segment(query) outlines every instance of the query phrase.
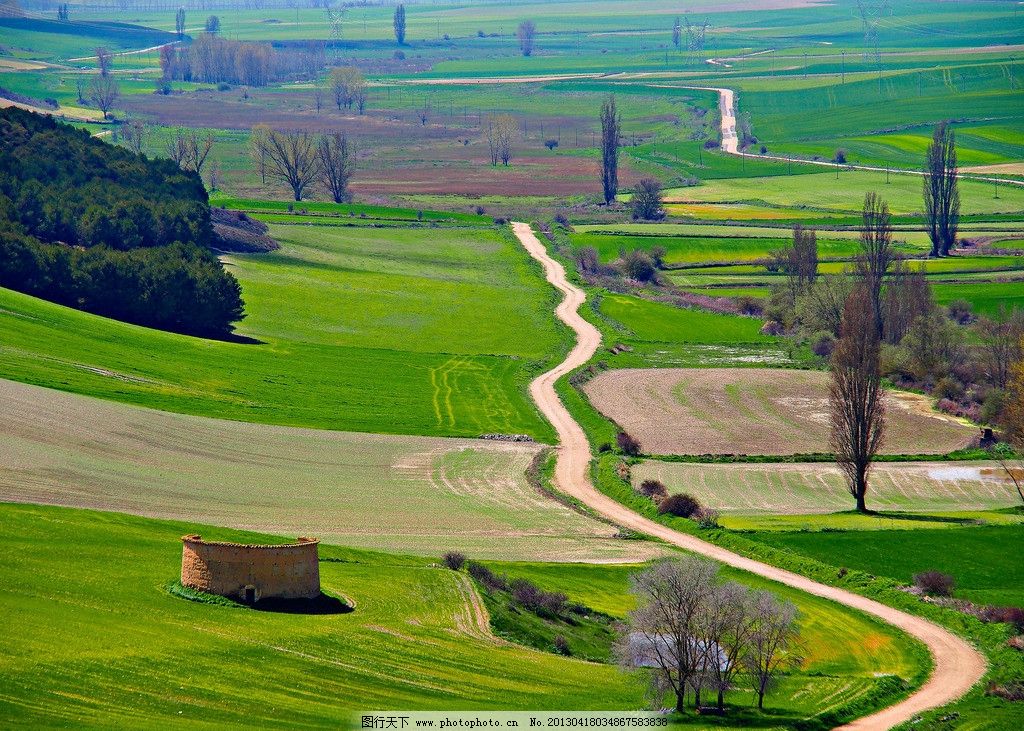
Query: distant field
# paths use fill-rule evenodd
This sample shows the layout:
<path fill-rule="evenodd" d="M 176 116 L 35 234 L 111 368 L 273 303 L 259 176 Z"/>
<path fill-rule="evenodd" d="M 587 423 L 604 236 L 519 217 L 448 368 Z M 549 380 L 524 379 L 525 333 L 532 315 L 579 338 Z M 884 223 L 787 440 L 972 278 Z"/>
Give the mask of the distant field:
<path fill-rule="evenodd" d="M 220 342 L 169 334 L 90 315 L 2 289 L 0 295 L 0 376 L 81 393 L 173 411 L 247 421 L 345 430 L 474 437 L 487 432 L 524 433 L 550 440 L 553 432 L 526 397 L 526 382 L 563 348 L 563 337 L 550 314 L 553 295 L 509 232 L 488 227 L 414 227 L 378 229 L 321 225 L 309 218 L 288 226 L 273 225 L 271 232 L 282 240 L 282 250 L 268 255 L 226 256 L 227 266 L 240 280 L 249 316 L 240 324 L 239 335 L 255 338 L 259 343 Z"/>
<path fill-rule="evenodd" d="M 616 528 L 583 516 L 544 495 L 526 480 L 526 470 L 540 448 L 536 445 L 453 439 L 393 436 L 298 429 L 213 420 L 148 410 L 0 380 L 0 499 L 93 508 L 293 535 L 315 535 L 330 543 L 401 552 L 437 555 L 451 549 L 483 557 L 573 561 L 639 561 L 662 552 L 655 543 L 614 539 Z"/>
<path fill-rule="evenodd" d="M 432 560 L 320 545 L 323 590 L 343 597 L 356 608 L 352 613 L 324 616 L 273 613 L 195 603 L 169 595 L 163 588 L 180 574 L 180 535 L 197 531 L 211 539 L 265 542 L 274 538 L 201 525 L 49 507 L 0 505 L 0 554 L 9 588 L 0 595 L 7 636 L 0 666 L 5 682 L 0 704 L 5 718 L 26 725 L 158 725 L 177 729 L 251 725 L 339 727 L 351 723 L 352 714 L 370 707 L 388 709 L 619 710 L 648 708 L 643 678 L 623 673 L 613 665 L 586 662 L 521 647 L 495 638 L 473 609 L 476 594 L 465 577 L 432 565 Z M 863 698 L 885 673 L 913 679 L 923 668 L 920 648 L 890 627 L 822 600 L 730 571 L 729 576 L 781 592 L 799 605 L 802 636 L 808 645 L 802 670 L 787 676 L 769 696 L 763 721 L 781 725 Z M 623 617 L 628 567 L 498 564 L 493 568 L 568 592 L 570 598 Z M 749 708 L 749 688 L 726 695 L 729 703 Z M 710 728 L 692 715 L 686 727 Z"/>
<path fill-rule="evenodd" d="M 727 517 L 765 514 L 802 516 L 810 514 L 851 510 L 852 501 L 839 468 L 831 463 L 702 464 L 662 462 L 650 459 L 632 469 L 634 486 L 646 479 L 661 479 L 671 492 L 688 492 Z M 872 510 L 923 514 L 998 510 L 1012 507 L 1020 502 L 1011 482 L 1006 478 L 997 463 L 976 463 L 916 462 L 912 463 L 878 463 L 871 470 L 868 503 Z M 880 528 L 900 519 L 897 515 L 864 520 Z"/>
<path fill-rule="evenodd" d="M 678 237 L 646 235 L 579 233 L 571 235 L 571 241 L 574 248 L 589 246 L 596 248 L 603 263 L 618 259 L 620 251 L 647 250 L 660 246 L 666 250 L 664 260 L 669 266 L 721 262 L 747 262 L 765 259 L 771 252 L 784 246 L 789 236 L 789 231 L 780 231 L 777 238 L 736 237 Z M 831 232 L 822 232 L 818 240 L 818 249 L 820 257 L 849 257 L 855 253 L 857 246 L 856 242 L 827 238 Z"/>
<path fill-rule="evenodd" d="M 827 384 L 829 375 L 823 371 L 745 369 L 626 369 L 604 372 L 586 384 L 583 389 L 596 408 L 640 441 L 647 454 L 754 454 L 775 455 L 828 452 Z M 895 393 L 890 396 L 887 436 L 882 448 L 883 453 L 940 454 L 963 448 L 978 430 L 932 410 L 928 400 L 911 394 Z"/>

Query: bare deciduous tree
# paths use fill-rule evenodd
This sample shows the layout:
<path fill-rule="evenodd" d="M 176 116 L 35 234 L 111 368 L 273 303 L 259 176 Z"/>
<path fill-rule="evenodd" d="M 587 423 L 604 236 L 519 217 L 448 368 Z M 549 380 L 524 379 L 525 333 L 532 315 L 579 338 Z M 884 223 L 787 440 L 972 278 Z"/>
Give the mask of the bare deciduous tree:
<path fill-rule="evenodd" d="M 896 257 L 892 244 L 892 229 L 888 204 L 872 191 L 865 195 L 862 216 L 862 229 L 860 235 L 860 252 L 856 260 L 856 270 L 869 295 L 873 312 L 876 334 L 880 339 L 883 333 L 883 313 L 881 296 L 884 279 Z"/>
<path fill-rule="evenodd" d="M 517 36 L 519 43 L 521 52 L 524 57 L 531 57 L 534 47 L 534 41 L 536 33 L 536 26 L 533 20 L 527 20 L 520 23 L 517 29 Z"/>
<path fill-rule="evenodd" d="M 960 200 L 957 182 L 957 160 L 954 131 L 946 121 L 935 126 L 932 142 L 927 150 L 923 184 L 924 198 L 932 256 L 946 256 L 956 244 L 959 219 Z"/>
<path fill-rule="evenodd" d="M 830 440 L 837 463 L 846 478 L 848 490 L 855 499 L 857 511 L 865 512 L 869 470 L 882 441 L 885 427 L 885 394 L 881 384 L 880 357 L 880 340 L 874 325 L 874 313 L 869 290 L 861 283 L 854 288 L 845 305 L 840 336 L 831 357 L 830 373 L 829 410 L 831 431 Z"/>
<path fill-rule="evenodd" d="M 915 320 L 929 314 L 934 307 L 931 287 L 925 276 L 924 264 L 914 270 L 901 260 L 897 260 L 892 268 L 883 297 L 883 312 L 884 338 L 887 343 L 898 344 L 909 331 Z"/>
<path fill-rule="evenodd" d="M 707 689 L 716 692 L 718 709 L 724 709 L 724 694 L 735 685 L 737 677 L 746 669 L 759 692 L 760 704 L 774 677 L 799 660 L 795 655 L 797 637 L 795 608 L 790 603 L 781 603 L 768 592 L 754 593 L 736 582 L 719 583 L 717 564 L 692 556 L 681 559 L 667 560 L 631 577 L 631 592 L 637 596 L 638 609 L 629 614 L 625 633 L 616 644 L 616 656 L 623 667 L 650 667 L 654 703 L 659 703 L 668 693 L 674 697 L 676 711 L 685 711 L 685 696 L 688 688 L 694 690 L 694 706 L 700 709 L 702 692 Z"/>
<path fill-rule="evenodd" d="M 750 631 L 749 646 L 745 656 L 746 665 L 754 681 L 754 686 L 758 696 L 758 708 L 763 709 L 764 696 L 781 672 L 790 667 L 798 665 L 800 661 L 794 652 L 797 636 L 796 622 L 797 610 L 791 602 L 781 602 L 769 592 L 758 592 L 753 602 L 753 623 Z"/>
<path fill-rule="evenodd" d="M 106 46 L 100 46 L 95 48 L 94 52 L 97 60 L 97 67 L 101 76 L 108 77 L 112 69 L 113 61 L 113 54 Z"/>
<path fill-rule="evenodd" d="M 577 270 L 582 273 L 591 273 L 596 272 L 599 266 L 599 254 L 596 248 L 591 246 L 583 246 L 574 250 L 573 255 Z"/>
<path fill-rule="evenodd" d="M 105 120 L 109 118 L 109 114 L 120 95 L 119 86 L 117 82 L 112 76 L 100 74 L 98 74 L 92 78 L 89 87 L 89 97 L 92 102 L 103 114 Z"/>
<path fill-rule="evenodd" d="M 214 160 L 209 167 L 207 178 L 210 191 L 216 191 L 218 190 L 223 178 L 223 173 L 220 161 Z"/>
<path fill-rule="evenodd" d="M 365 79 L 361 71 L 354 67 L 340 67 L 332 70 L 329 77 L 329 85 L 339 111 L 344 108 L 349 109 L 357 102 L 361 94 L 365 95 L 366 84 Z"/>
<path fill-rule="evenodd" d="M 167 146 L 168 157 L 175 161 L 183 170 L 189 170 L 201 175 L 214 143 L 213 133 L 208 133 L 202 137 L 194 130 L 187 131 L 179 127 L 173 135 Z"/>
<path fill-rule="evenodd" d="M 148 132 L 148 128 L 143 120 L 136 117 L 133 117 L 122 124 L 119 131 L 121 139 L 127 147 L 137 154 L 142 154 L 145 146 L 145 140 Z"/>
<path fill-rule="evenodd" d="M 307 77 L 315 81 L 326 64 L 326 44 L 324 41 L 312 40 L 307 40 L 302 51 L 302 66 Z"/>
<path fill-rule="evenodd" d="M 1013 366 L 1021 360 L 1024 348 L 1024 310 L 1016 308 L 1009 312 L 1001 305 L 998 312 L 994 317 L 980 317 L 975 327 L 980 339 L 982 362 L 989 381 L 998 388 L 1005 389 L 1009 384 Z"/>
<path fill-rule="evenodd" d="M 300 201 L 307 190 L 320 176 L 320 163 L 316 137 L 307 131 L 285 132 L 270 130 L 266 135 L 258 138 L 258 143 L 264 147 L 267 164 L 267 172 L 290 187 L 296 201 Z"/>
<path fill-rule="evenodd" d="M 1020 349 L 1015 362 L 1010 367 L 1010 378 L 1007 385 L 1008 391 L 1008 400 L 1001 416 L 1001 424 L 1006 442 L 996 445 L 992 452 L 1009 478 L 1013 483 L 1020 498 L 1024 504 L 1024 356 L 1024 339 L 1018 343 Z"/>
<path fill-rule="evenodd" d="M 819 276 L 814 285 L 797 301 L 796 310 L 797 316 L 803 326 L 810 332 L 827 331 L 838 337 L 841 331 L 842 318 L 845 304 L 852 290 L 853 280 L 848 276 L 840 274 Z"/>
<path fill-rule="evenodd" d="M 602 182 L 604 199 L 606 204 L 610 204 L 616 197 L 618 189 L 618 159 L 621 128 L 621 119 L 617 111 L 614 96 L 610 95 L 602 105 L 600 116 L 602 132 Z"/>
<path fill-rule="evenodd" d="M 734 687 L 736 676 L 743 670 L 743 660 L 749 648 L 753 629 L 754 606 L 750 592 L 742 585 L 735 582 L 728 582 L 717 587 L 705 616 L 701 633 L 702 645 L 706 655 L 704 666 L 707 670 L 705 681 L 717 695 L 717 708 L 724 711 L 724 693 Z"/>
<path fill-rule="evenodd" d="M 348 184 L 354 172 L 354 168 L 352 152 L 346 135 L 338 132 L 321 136 L 317 142 L 317 154 L 319 159 L 320 179 L 322 186 L 331 197 L 334 202 L 341 203 L 350 200 L 350 195 L 348 191 Z"/>
<path fill-rule="evenodd" d="M 262 124 L 257 124 L 251 129 L 249 141 L 249 155 L 260 174 L 262 184 L 266 185 L 267 159 L 267 151 L 266 138 L 270 135 L 271 129 L 268 125 Z"/>
<path fill-rule="evenodd" d="M 520 128 L 515 118 L 507 114 L 489 115 L 483 124 L 488 146 L 491 165 L 496 165 L 500 162 L 507 167 L 511 162 L 513 141 Z"/>
<path fill-rule="evenodd" d="M 702 652 L 697 641 L 699 626 L 715 587 L 717 565 L 694 556 L 661 562 L 631 578 L 631 592 L 637 596 L 640 606 L 628 616 L 629 631 L 618 649 L 619 659 L 628 667 L 651 666 L 655 671 L 654 678 L 660 688 L 665 688 L 675 695 L 675 710 L 684 713 L 686 691 L 700 667 Z"/>
<path fill-rule="evenodd" d="M 786 291 L 789 304 L 794 307 L 797 299 L 812 287 L 817 278 L 818 256 L 816 232 L 798 225 L 793 228 L 792 243 L 772 252 L 768 266 L 770 270 L 779 271 L 786 275 Z"/>

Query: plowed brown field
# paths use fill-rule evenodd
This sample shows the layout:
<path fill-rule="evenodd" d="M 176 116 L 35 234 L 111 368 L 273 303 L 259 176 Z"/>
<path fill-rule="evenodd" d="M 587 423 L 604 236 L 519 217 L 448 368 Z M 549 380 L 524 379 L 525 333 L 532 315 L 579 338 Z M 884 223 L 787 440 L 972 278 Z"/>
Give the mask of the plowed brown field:
<path fill-rule="evenodd" d="M 584 390 L 596 408 L 641 442 L 644 453 L 670 455 L 729 454 L 774 455 L 827 452 L 829 428 L 827 409 L 828 376 L 827 372 L 756 368 L 748 369 L 628 369 L 607 371 L 588 383 Z M 932 411 L 927 401 L 918 395 L 892 391 L 889 398 L 887 435 L 881 451 L 892 454 L 942 454 L 967 446 L 978 430 L 946 415 Z"/>

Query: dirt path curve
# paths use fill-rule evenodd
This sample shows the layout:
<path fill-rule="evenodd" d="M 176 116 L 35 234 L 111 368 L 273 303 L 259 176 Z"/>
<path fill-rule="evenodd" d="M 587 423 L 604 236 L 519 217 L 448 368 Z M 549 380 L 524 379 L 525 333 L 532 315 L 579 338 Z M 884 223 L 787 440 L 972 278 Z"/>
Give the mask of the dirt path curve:
<path fill-rule="evenodd" d="M 584 363 L 595 353 L 601 342 L 600 332 L 577 312 L 585 300 L 585 293 L 568 281 L 564 268 L 550 256 L 527 223 L 512 223 L 516 236 L 532 257 L 542 264 L 548 281 L 566 296 L 556 309 L 556 316 L 576 332 L 578 342 L 562 363 L 535 379 L 530 385 L 530 393 L 540 410 L 554 424 L 560 443 L 554 477 L 557 488 L 587 504 L 592 509 L 623 526 L 658 538 L 681 548 L 876 616 L 924 642 L 930 650 L 934 664 L 933 673 L 922 687 L 908 698 L 890 707 L 841 727 L 846 731 L 863 731 L 889 728 L 909 720 L 922 711 L 943 705 L 960 697 L 982 677 L 986 668 L 985 658 L 966 642 L 937 625 L 848 591 L 818 583 L 803 576 L 741 556 L 687 534 L 683 534 L 639 515 L 597 490 L 589 478 L 590 449 L 585 433 L 564 407 L 553 388 L 558 378 Z"/>

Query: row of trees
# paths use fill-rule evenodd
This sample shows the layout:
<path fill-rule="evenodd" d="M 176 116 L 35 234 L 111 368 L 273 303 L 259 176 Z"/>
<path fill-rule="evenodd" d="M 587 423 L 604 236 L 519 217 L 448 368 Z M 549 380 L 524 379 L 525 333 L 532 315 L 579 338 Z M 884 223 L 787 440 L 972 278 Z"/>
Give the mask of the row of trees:
<path fill-rule="evenodd" d="M 266 85 L 279 76 L 276 65 L 278 55 L 269 43 L 230 40 L 211 33 L 203 33 L 187 46 L 164 45 L 160 51 L 160 64 L 163 81 L 196 81 L 208 83 L 224 82 L 259 87 Z"/>
<path fill-rule="evenodd" d="M 224 271 L 218 259 L 208 250 L 193 244 L 177 243 L 167 246 L 121 250 L 100 246 L 83 250 L 35 240 L 0 225 L 0 285 L 78 309 L 136 324 L 188 334 L 222 337 L 230 333 L 233 323 L 245 317 L 240 287 L 233 276 Z"/>
<path fill-rule="evenodd" d="M 652 688 L 655 702 L 659 704 L 664 696 L 671 695 L 677 712 L 685 712 L 687 694 L 692 691 L 695 707 L 700 709 L 702 692 L 716 694 L 718 710 L 724 709 L 724 694 L 742 681 L 748 682 L 757 694 L 759 708 L 763 708 L 765 695 L 781 673 L 800 664 L 795 606 L 766 591 L 752 591 L 737 582 L 723 582 L 718 578 L 718 565 L 695 556 L 659 562 L 631 578 L 631 592 L 636 596 L 638 608 L 629 614 L 625 632 L 616 649 L 616 654 L 621 664 L 629 668 L 643 667 L 652 668 Z"/>
<path fill-rule="evenodd" d="M 314 186 L 319 186 L 334 202 L 341 203 L 350 200 L 348 185 L 355 168 L 353 150 L 346 136 L 340 132 L 318 135 L 305 131 L 287 132 L 275 130 L 266 125 L 257 125 L 251 131 L 249 144 L 250 156 L 259 171 L 263 182 L 269 177 L 289 187 L 296 201 L 302 200 Z"/>
<path fill-rule="evenodd" d="M 327 87 L 339 111 L 343 109 L 351 110 L 354 106 L 361 115 L 364 111 L 367 99 L 367 86 L 364 76 L 357 67 L 339 67 L 331 70 L 327 80 Z"/>
<path fill-rule="evenodd" d="M 1024 311 L 1002 311 L 994 317 L 971 318 L 968 304 L 954 304 L 945 313 L 936 306 L 923 269 L 911 270 L 894 252 L 888 205 L 871 192 L 864 200 L 860 249 L 851 271 L 840 278 L 803 285 L 805 294 L 797 295 L 797 313 L 827 312 L 838 337 L 831 352 L 829 402 L 831 445 L 858 510 L 866 511 L 870 469 L 885 436 L 886 412 L 883 378 L 888 377 L 928 391 L 939 398 L 939 408 L 1003 426 L 1009 439 L 1024 444 L 1015 421 L 1024 400 L 1024 383 L 1014 384 L 1013 377 L 1024 365 Z M 977 412 L 956 411 L 956 399 L 972 399 L 982 407 Z M 808 233 L 797 229 L 794 234 L 794 253 Z M 802 268 L 787 262 L 790 272 Z M 800 290 L 791 277 L 788 286 Z"/>

